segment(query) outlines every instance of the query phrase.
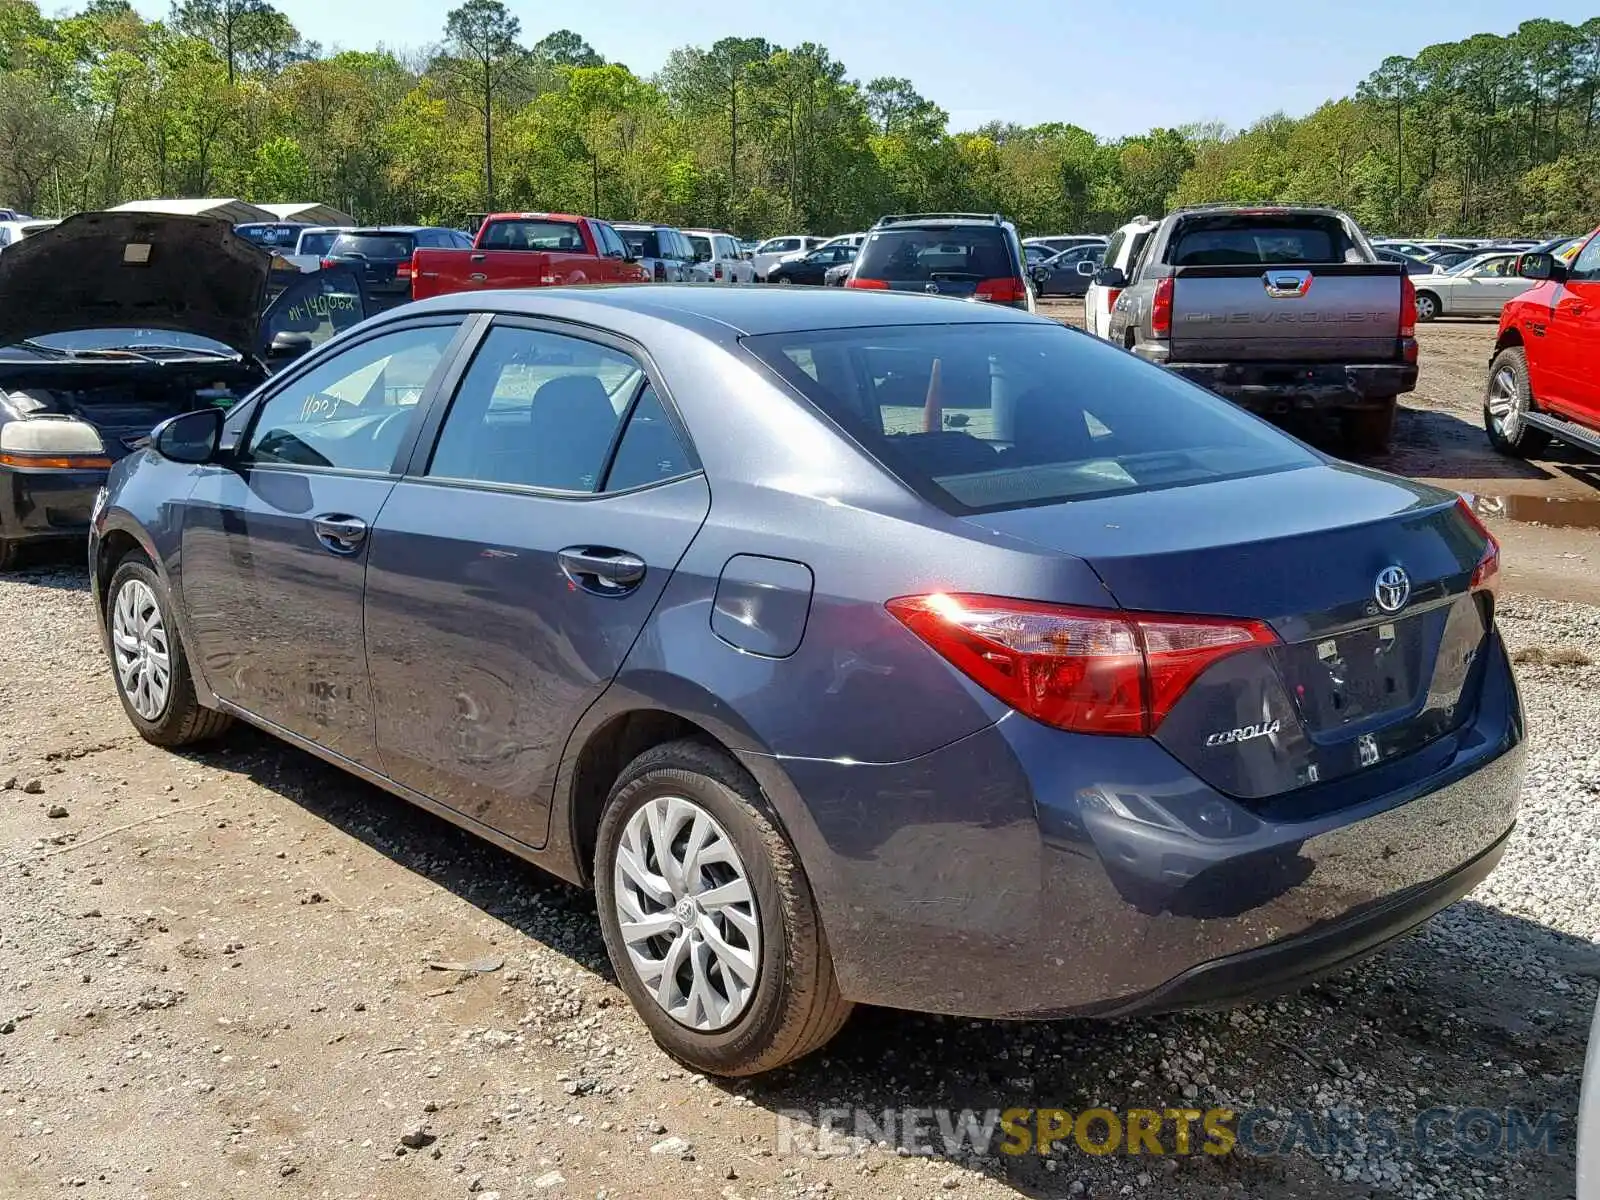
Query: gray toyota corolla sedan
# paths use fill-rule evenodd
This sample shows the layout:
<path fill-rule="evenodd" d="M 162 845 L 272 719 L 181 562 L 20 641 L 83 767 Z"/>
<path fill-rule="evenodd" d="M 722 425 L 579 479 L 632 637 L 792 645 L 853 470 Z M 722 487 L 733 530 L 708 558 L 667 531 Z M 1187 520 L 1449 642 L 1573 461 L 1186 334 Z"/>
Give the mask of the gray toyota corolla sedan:
<path fill-rule="evenodd" d="M 825 1044 L 857 1002 L 993 1017 L 1116 1015 L 1249 1000 L 1350 962 L 1462 896 L 1493 868 L 1513 824 L 1523 768 L 1521 707 L 1493 612 L 1499 548 L 1456 495 L 1329 459 L 1184 380 L 1078 332 L 1009 308 L 914 295 L 665 286 L 456 295 L 397 309 L 337 337 L 232 409 L 177 416 L 116 468 L 95 515 L 91 560 L 108 653 L 130 721 L 150 742 L 177 747 L 244 719 L 598 893 L 600 920 L 618 979 L 663 1047 L 694 1067 L 721 1074 L 759 1073 Z"/>

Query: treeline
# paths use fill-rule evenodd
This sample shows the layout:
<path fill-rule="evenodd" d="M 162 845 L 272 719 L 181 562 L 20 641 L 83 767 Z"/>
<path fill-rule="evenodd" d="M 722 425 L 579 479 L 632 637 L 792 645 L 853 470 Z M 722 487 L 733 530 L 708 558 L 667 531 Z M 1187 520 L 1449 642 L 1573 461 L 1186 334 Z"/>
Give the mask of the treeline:
<path fill-rule="evenodd" d="M 1600 222 L 1600 16 L 1579 25 L 1531 19 L 1507 37 L 1485 34 L 1384 61 L 1354 94 L 1300 119 L 1274 114 L 1239 132 L 1202 124 L 1107 141 L 1072 123 L 998 124 L 952 133 L 946 113 L 902 79 L 855 80 L 825 46 L 736 38 L 676 50 L 651 78 L 605 60 L 577 34 L 563 29 L 531 43 L 501 0 L 470 0 L 448 14 L 438 45 L 418 54 L 384 49 L 325 53 L 265 0 L 176 0 L 167 20 L 146 22 L 123 0 L 95 0 L 73 16 L 46 18 L 31 0 L 0 0 L 0 204 L 55 215 L 150 196 L 235 195 L 258 202 L 320 199 L 371 221 L 461 222 L 470 212 L 502 208 L 556 209 L 730 228 L 748 235 L 803 229 L 827 234 L 861 226 L 885 210 L 1003 210 L 1030 233 L 1104 229 L 1180 201 L 1323 202 L 1346 208 L 1375 231 L 1461 235 L 1582 231 Z M 1203 104 L 1205 73 L 1249 69 L 1248 61 L 1195 65 L 1196 107 Z"/>

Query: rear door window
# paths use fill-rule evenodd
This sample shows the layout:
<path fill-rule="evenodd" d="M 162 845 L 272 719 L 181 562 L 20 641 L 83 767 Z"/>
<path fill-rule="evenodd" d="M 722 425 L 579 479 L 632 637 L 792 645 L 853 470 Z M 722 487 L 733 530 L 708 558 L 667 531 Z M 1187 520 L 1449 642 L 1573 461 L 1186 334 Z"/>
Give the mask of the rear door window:
<path fill-rule="evenodd" d="M 964 226 L 886 229 L 869 235 L 860 253 L 855 272 L 859 279 L 904 282 L 951 280 L 981 281 L 1015 275 L 1003 231 L 997 226 Z"/>
<path fill-rule="evenodd" d="M 1315 464 L 1322 461 L 1297 443 L 1203 389 L 1095 339 L 1057 326 L 1018 323 L 892 327 L 764 335 L 744 339 L 745 346 L 914 490 L 949 511 L 978 512 L 1176 486 Z"/>

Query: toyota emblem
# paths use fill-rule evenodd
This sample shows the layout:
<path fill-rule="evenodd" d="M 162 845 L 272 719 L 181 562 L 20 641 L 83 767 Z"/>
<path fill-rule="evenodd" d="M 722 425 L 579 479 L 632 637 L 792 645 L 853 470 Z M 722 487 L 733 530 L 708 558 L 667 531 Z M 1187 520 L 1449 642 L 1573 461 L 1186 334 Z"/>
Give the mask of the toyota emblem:
<path fill-rule="evenodd" d="M 1382 612 L 1391 614 L 1399 611 L 1406 605 L 1411 593 L 1411 584 L 1408 574 L 1399 565 L 1392 565 L 1383 569 L 1376 578 L 1374 589 L 1374 596 L 1377 606 Z"/>

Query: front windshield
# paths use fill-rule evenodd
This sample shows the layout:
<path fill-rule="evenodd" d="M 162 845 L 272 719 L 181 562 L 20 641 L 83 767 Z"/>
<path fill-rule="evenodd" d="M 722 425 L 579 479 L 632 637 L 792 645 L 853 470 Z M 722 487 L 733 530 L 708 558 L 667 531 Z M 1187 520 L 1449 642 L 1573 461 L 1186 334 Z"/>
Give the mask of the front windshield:
<path fill-rule="evenodd" d="M 234 356 L 235 352 L 224 344 L 190 333 L 144 328 L 98 328 L 92 329 L 44 334 L 29 340 L 35 345 L 71 353 L 77 353 L 116 349 L 137 351 L 151 348 L 178 349 L 200 353 Z"/>

